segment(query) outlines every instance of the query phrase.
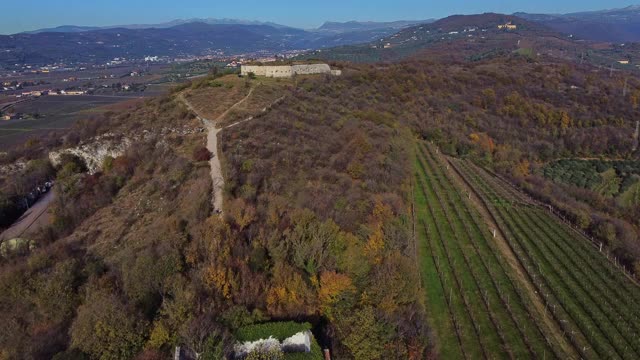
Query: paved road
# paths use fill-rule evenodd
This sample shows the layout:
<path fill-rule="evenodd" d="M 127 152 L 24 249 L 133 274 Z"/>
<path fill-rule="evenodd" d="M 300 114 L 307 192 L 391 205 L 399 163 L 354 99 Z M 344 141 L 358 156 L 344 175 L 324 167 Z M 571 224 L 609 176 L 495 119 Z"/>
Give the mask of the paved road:
<path fill-rule="evenodd" d="M 44 195 L 9 228 L 0 235 L 0 240 L 9 240 L 15 238 L 24 236 L 33 233 L 48 223 L 50 216 L 47 211 L 51 203 L 55 197 L 54 189 L 52 188 L 49 192 Z"/>

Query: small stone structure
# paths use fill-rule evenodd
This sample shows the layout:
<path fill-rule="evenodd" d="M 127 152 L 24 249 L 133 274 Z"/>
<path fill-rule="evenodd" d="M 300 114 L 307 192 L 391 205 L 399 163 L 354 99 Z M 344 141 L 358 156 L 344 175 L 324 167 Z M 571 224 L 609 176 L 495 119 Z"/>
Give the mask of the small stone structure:
<path fill-rule="evenodd" d="M 337 76 L 341 75 L 341 70 L 332 70 L 328 64 L 302 64 L 300 65 L 241 65 L 241 75 L 246 76 L 252 73 L 258 76 L 281 78 L 291 77 L 295 75 L 327 74 Z"/>

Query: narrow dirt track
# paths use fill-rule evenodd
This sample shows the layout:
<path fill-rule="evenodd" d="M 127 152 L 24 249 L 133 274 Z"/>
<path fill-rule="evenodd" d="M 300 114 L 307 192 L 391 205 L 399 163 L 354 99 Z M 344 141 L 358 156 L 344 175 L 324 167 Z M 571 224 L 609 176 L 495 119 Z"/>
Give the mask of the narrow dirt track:
<path fill-rule="evenodd" d="M 207 148 L 213 155 L 210 161 L 211 175 L 213 187 L 212 205 L 214 213 L 222 213 L 223 203 L 224 178 L 222 172 L 218 147 L 218 135 L 222 130 L 230 128 L 251 120 L 256 116 L 252 116 L 222 128 L 217 127 L 229 113 L 249 99 L 256 87 L 252 87 L 247 95 L 242 99 L 234 104 L 226 110 L 214 120 L 204 118 L 200 114 L 184 96 L 183 94 L 179 94 L 179 99 L 184 102 L 189 109 L 204 123 L 208 131 L 207 138 Z M 271 107 L 284 99 L 284 96 L 275 101 L 270 105 L 262 110 L 263 114 L 272 108 Z"/>
<path fill-rule="evenodd" d="M 253 86 L 247 95 L 239 101 L 232 105 L 214 120 L 204 118 L 200 114 L 181 93 L 178 98 L 198 117 L 207 128 L 207 148 L 212 154 L 209 164 L 211 168 L 211 179 L 213 186 L 213 197 L 211 201 L 214 213 L 222 213 L 224 186 L 224 178 L 222 175 L 222 167 L 218 150 L 218 133 L 226 128 L 218 128 L 217 126 L 232 110 L 246 102 L 253 93 Z"/>

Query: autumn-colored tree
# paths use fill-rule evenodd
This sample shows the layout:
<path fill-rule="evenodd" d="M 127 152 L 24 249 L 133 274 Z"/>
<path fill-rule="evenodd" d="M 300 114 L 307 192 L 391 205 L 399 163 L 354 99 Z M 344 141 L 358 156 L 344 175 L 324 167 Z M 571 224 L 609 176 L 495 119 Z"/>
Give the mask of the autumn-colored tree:
<path fill-rule="evenodd" d="M 197 359 L 212 360 L 224 359 L 230 338 L 225 329 L 214 320 L 213 316 L 209 315 L 201 315 L 191 320 L 181 331 L 180 334 L 182 340 L 189 350 L 195 353 Z"/>
<path fill-rule="evenodd" d="M 473 133 L 469 135 L 470 141 L 475 144 L 479 146 L 484 152 L 490 154 L 494 151 L 496 146 L 493 139 L 485 133 Z"/>
<path fill-rule="evenodd" d="M 306 283 L 301 275 L 294 269 L 284 264 L 279 264 L 274 270 L 274 278 L 271 286 L 267 292 L 266 300 L 267 304 L 267 309 L 271 315 L 276 316 L 289 315 L 287 316 L 307 315 L 316 311 L 316 300 L 315 295 Z"/>
<path fill-rule="evenodd" d="M 221 265 L 208 265 L 204 270 L 204 281 L 213 288 L 216 292 L 220 294 L 226 299 L 230 299 L 233 290 L 236 286 L 236 282 L 234 278 L 233 270 L 231 268 Z"/>
<path fill-rule="evenodd" d="M 385 341 L 384 336 L 384 329 L 383 322 L 376 317 L 374 308 L 370 306 L 365 306 L 364 308 L 358 309 L 348 314 L 340 314 L 336 319 L 336 323 L 338 331 L 343 339 L 343 343 L 355 360 L 374 360 L 381 359 L 383 354 Z"/>
<path fill-rule="evenodd" d="M 530 175 L 530 164 L 529 160 L 525 159 L 523 159 L 514 167 L 513 172 L 513 176 L 517 177 L 518 178 L 522 178 L 526 177 Z"/>
<path fill-rule="evenodd" d="M 490 88 L 482 90 L 482 108 L 486 110 L 496 105 L 496 94 L 494 90 Z"/>
<path fill-rule="evenodd" d="M 324 312 L 327 316 L 331 318 L 331 308 L 340 298 L 344 293 L 355 291 L 355 288 L 350 277 L 344 274 L 340 274 L 335 272 L 323 272 L 320 277 L 320 287 L 318 293 L 319 299 Z"/>
<path fill-rule="evenodd" d="M 228 213 L 235 223 L 240 229 L 241 232 L 245 228 L 255 220 L 256 212 L 255 207 L 245 202 L 245 199 L 237 198 L 229 203 L 228 208 Z"/>
<path fill-rule="evenodd" d="M 71 346 L 79 349 L 97 358 L 107 360 L 114 359 L 133 358 L 140 350 L 144 344 L 146 321 L 130 311 L 115 294 L 98 291 L 89 296 L 83 305 L 79 307 L 77 316 L 71 327 Z"/>
<path fill-rule="evenodd" d="M 638 109 L 640 102 L 640 90 L 636 90 L 632 92 L 631 97 L 631 104 L 633 109 L 636 110 Z"/>
<path fill-rule="evenodd" d="M 385 222 L 390 219 L 393 215 L 391 208 L 378 199 L 377 199 L 374 205 L 372 213 L 369 218 L 370 226 L 372 229 L 364 249 L 367 256 L 375 263 L 379 263 L 382 259 L 382 253 L 385 247 L 383 227 Z"/>
<path fill-rule="evenodd" d="M 391 317 L 404 305 L 408 305 L 420 302 L 421 296 L 419 290 L 415 285 L 419 280 L 415 263 L 408 258 L 403 256 L 399 251 L 393 251 L 385 257 L 384 261 L 378 266 L 374 270 L 372 278 L 372 285 L 368 293 L 370 300 L 370 304 L 374 305 L 387 316 Z"/>
<path fill-rule="evenodd" d="M 292 228 L 285 231 L 285 237 L 284 241 L 280 242 L 281 250 L 275 250 L 283 254 L 275 256 L 284 256 L 291 262 L 304 271 L 310 276 L 316 276 L 319 271 L 329 266 L 330 252 L 340 235 L 340 228 L 331 220 L 321 222 L 317 218 L 309 209 L 295 211 L 291 216 Z"/>
<path fill-rule="evenodd" d="M 563 110 L 564 111 L 560 111 L 559 115 L 559 123 L 561 131 L 564 133 L 573 125 L 573 121 L 570 116 L 567 112 Z"/>
<path fill-rule="evenodd" d="M 595 230 L 594 232 L 597 237 L 601 239 L 608 244 L 612 244 L 616 239 L 616 231 L 614 226 L 612 223 L 603 220 L 595 225 Z"/>

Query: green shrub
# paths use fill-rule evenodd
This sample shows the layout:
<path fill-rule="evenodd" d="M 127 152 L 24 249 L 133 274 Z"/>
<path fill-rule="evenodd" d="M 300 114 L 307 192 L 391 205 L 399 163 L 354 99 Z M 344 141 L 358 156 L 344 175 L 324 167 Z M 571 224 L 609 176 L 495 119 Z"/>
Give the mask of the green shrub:
<path fill-rule="evenodd" d="M 265 339 L 271 336 L 281 341 L 298 333 L 309 330 L 313 327 L 308 323 L 299 323 L 290 321 L 288 322 L 272 322 L 246 326 L 239 329 L 238 330 L 235 335 L 237 340 L 242 342 L 249 341 L 255 341 L 261 339 Z"/>

